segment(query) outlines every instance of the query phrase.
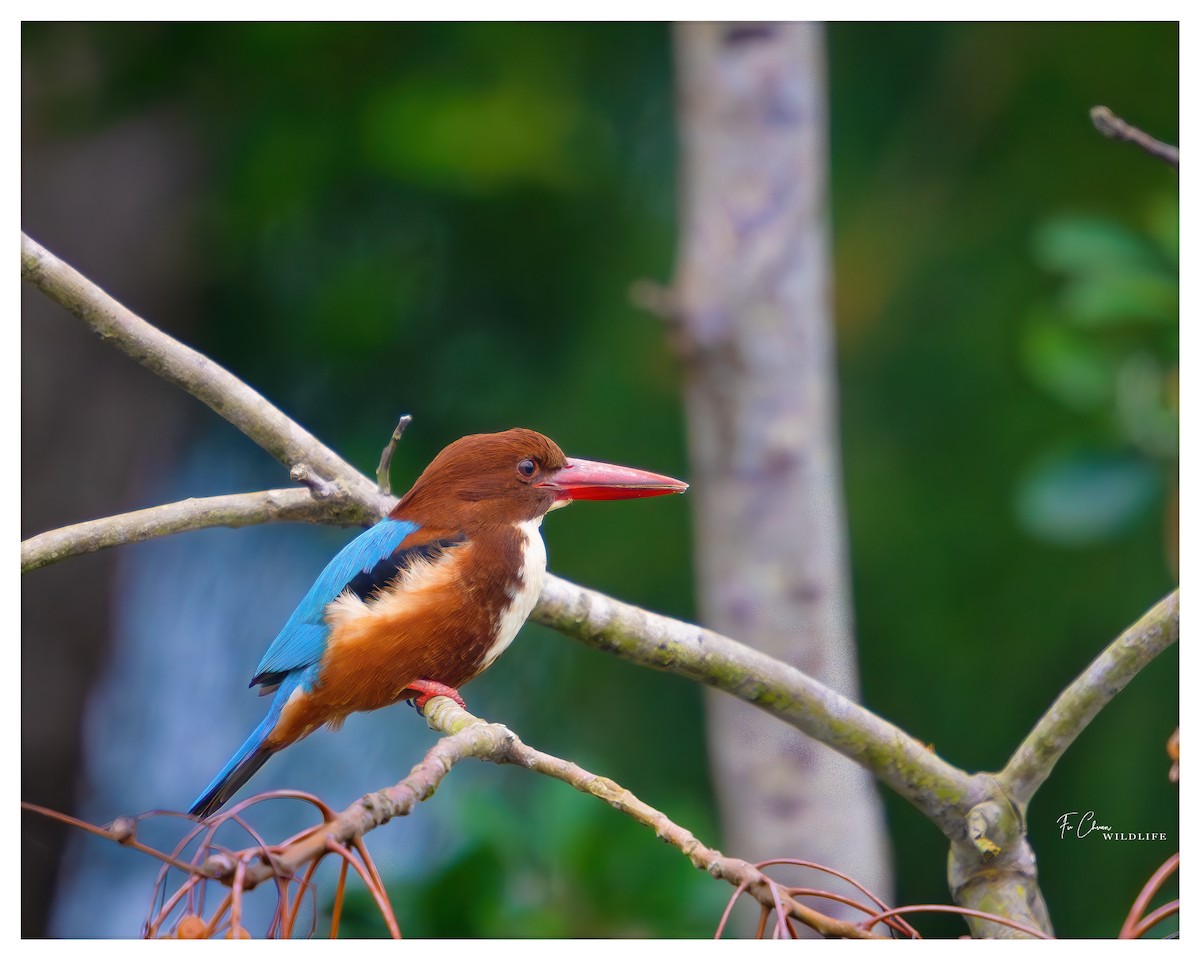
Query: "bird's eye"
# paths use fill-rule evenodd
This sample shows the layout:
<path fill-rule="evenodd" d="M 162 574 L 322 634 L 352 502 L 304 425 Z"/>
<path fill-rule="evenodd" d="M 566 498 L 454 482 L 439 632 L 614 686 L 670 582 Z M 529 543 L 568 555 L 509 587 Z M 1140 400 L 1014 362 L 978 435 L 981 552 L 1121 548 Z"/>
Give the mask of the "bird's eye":
<path fill-rule="evenodd" d="M 519 462 L 517 466 L 518 473 L 524 478 L 528 479 L 533 477 L 536 471 L 536 463 L 531 459 L 526 458 Z"/>

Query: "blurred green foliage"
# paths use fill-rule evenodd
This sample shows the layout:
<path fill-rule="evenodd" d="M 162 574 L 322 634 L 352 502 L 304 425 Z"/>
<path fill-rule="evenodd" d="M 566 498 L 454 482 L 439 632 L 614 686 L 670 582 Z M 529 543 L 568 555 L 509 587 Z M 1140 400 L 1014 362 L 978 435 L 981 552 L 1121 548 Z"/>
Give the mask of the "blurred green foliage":
<path fill-rule="evenodd" d="M 646 848 L 647 830 L 598 803 L 580 803 L 581 796 L 557 783 L 523 784 L 529 776 L 516 772 L 496 784 L 494 771 L 487 771 L 488 786 L 468 794 L 447 782 L 441 790 L 463 794 L 455 812 L 465 826 L 462 841 L 433 878 L 423 876 L 388 887 L 406 936 L 507 938 L 518 934 L 530 937 L 696 937 L 711 934 L 731 892 L 720 884 L 701 883 L 692 891 L 680 885 L 677 872 L 682 858 L 674 848 L 657 842 Z M 346 906 L 346 935 L 386 936 L 386 929 L 370 896 L 362 892 Z M 711 833 L 706 801 L 699 798 L 670 811 L 671 818 Z"/>
<path fill-rule="evenodd" d="M 969 769 L 997 769 L 1042 710 L 1102 646 L 1173 585 L 1160 514 L 1172 456 L 1177 244 L 1172 170 L 1091 130 L 1087 109 L 1100 102 L 1164 140 L 1178 140 L 1176 24 L 836 24 L 829 29 L 832 178 L 844 458 L 865 703 Z M 172 117 L 194 131 L 199 169 L 189 266 L 201 319 L 186 335 L 369 472 L 398 414 L 415 414 L 392 471 L 398 489 L 452 437 L 520 424 L 546 431 L 572 453 L 686 475 L 679 367 L 658 324 L 628 302 L 631 281 L 669 278 L 674 250 L 676 174 L 669 33 L 663 25 L 479 24 L 26 24 L 24 67 L 47 80 L 22 120 L 40 136 L 82 141 L 136 118 Z M 432 805 L 461 830 L 461 846 L 392 886 L 403 930 L 416 935 L 710 935 L 727 893 L 640 829 L 558 783 L 525 783 L 487 768 L 472 794 L 448 782 Z M 1177 721 L 1177 667 L 1172 653 L 1136 680 L 1066 756 L 1029 814 L 1047 899 L 1060 934 L 1111 936 L 1141 883 L 1177 844 L 1178 804 L 1162 747 Z M 469 694 L 477 712 L 512 724 L 528 742 L 610 776 L 718 844 L 705 759 L 701 692 L 679 679 L 637 670 L 537 628 L 532 628 Z M 579 506 L 545 524 L 553 571 L 671 615 L 693 617 L 687 498 L 607 509 Z M 945 841 L 901 801 L 888 796 L 900 902 L 945 902 Z M 1121 829 L 1167 831 L 1170 844 L 1111 846 L 1059 840 L 1055 818 L 1085 808 Z M 346 917 L 357 933 L 375 931 L 361 902 Z M 956 920 L 922 920 L 927 933 L 960 934 Z"/>
<path fill-rule="evenodd" d="M 1179 347 L 1178 342 L 1178 203 L 1173 197 L 1150 207 L 1150 233 L 1143 235 L 1107 218 L 1061 216 L 1044 223 L 1035 235 L 1034 258 L 1046 270 L 1062 278 L 1053 304 L 1039 304 L 1032 309 L 1023 344 L 1026 367 L 1037 384 L 1080 417 L 1065 448 L 1043 455 L 1020 477 L 1016 509 L 1023 528 L 1050 543 L 1081 546 L 1125 534 L 1155 509 L 1162 515 L 1165 489 L 1177 497 Z"/>
<path fill-rule="evenodd" d="M 1032 722 L 1100 649 L 1175 584 L 1168 548 L 1175 518 L 1145 507 L 1122 532 L 1073 549 L 1029 534 L 1013 506 L 1024 476 L 1044 455 L 1087 446 L 1123 453 L 1107 412 L 1079 412 L 1031 378 L 1026 336 L 1038 308 L 1052 308 L 1064 280 L 1038 260 L 1039 236 L 1059 218 L 1112 222 L 1128 233 L 1159 236 L 1179 181 L 1175 171 L 1131 146 L 1103 139 L 1090 125 L 1088 110 L 1101 103 L 1166 142 L 1178 140 L 1178 32 L 1174 24 L 847 25 L 830 29 L 836 291 L 841 357 L 843 445 L 865 702 L 955 762 L 976 769 L 999 769 Z M 1178 655 L 1170 651 L 1126 689 L 1068 752 L 1029 810 L 1031 836 L 1055 928 L 1066 936 L 1113 936 L 1138 888 L 1178 843 L 1178 793 L 1166 780 L 1165 742 L 1178 721 Z M 946 889 L 936 833 L 897 800 L 887 795 L 902 902 L 942 901 Z M 1161 823 L 1172 841 L 1115 848 L 1061 839 L 1053 820 L 1067 810 L 1090 810 L 1124 824 Z M 1160 326 L 1140 333 L 1166 368 L 1170 331 Z M 960 928 L 928 917 L 921 930 L 953 934 Z"/>

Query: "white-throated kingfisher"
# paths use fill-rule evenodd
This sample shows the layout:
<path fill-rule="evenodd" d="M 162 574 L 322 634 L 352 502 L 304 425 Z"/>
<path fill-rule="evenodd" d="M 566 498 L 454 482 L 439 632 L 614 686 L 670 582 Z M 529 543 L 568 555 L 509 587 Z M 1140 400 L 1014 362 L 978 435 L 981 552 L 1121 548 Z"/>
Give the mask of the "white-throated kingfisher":
<path fill-rule="evenodd" d="M 349 713 L 375 709 L 412 699 L 420 710 L 433 696 L 444 695 L 463 703 L 456 689 L 480 674 L 508 647 L 538 600 L 546 572 L 546 552 L 539 528 L 546 513 L 575 499 L 610 500 L 683 493 L 687 483 L 636 469 L 565 457 L 554 441 L 526 428 L 464 437 L 443 449 L 389 514 L 344 547 L 323 570 L 266 652 L 250 684 L 274 696 L 266 717 L 192 806 L 191 814 L 206 818 L 242 787 L 270 756 L 325 725 L 337 729 Z"/>

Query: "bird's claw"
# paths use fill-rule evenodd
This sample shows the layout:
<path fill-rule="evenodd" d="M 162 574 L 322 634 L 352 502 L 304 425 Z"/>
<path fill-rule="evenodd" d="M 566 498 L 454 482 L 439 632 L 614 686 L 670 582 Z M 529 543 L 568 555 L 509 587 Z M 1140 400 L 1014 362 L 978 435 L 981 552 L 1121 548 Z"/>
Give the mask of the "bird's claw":
<path fill-rule="evenodd" d="M 419 695 L 408 701 L 414 708 L 420 716 L 424 717 L 424 708 L 431 699 L 440 696 L 448 697 L 458 704 L 461 708 L 466 709 L 465 702 L 456 689 L 440 682 L 431 680 L 419 680 L 410 684 L 408 690 L 417 691 Z"/>

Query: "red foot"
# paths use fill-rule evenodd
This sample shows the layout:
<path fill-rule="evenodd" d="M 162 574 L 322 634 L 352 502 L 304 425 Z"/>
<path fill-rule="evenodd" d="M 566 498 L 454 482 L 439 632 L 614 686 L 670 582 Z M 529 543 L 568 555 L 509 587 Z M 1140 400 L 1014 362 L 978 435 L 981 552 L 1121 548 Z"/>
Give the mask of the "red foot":
<path fill-rule="evenodd" d="M 413 700 L 414 706 L 423 717 L 423 709 L 432 698 L 439 696 L 444 696 L 453 700 L 465 710 L 465 703 L 456 689 L 440 682 L 431 680 L 421 679 L 409 684 L 408 689 L 417 691 L 421 694 Z"/>

